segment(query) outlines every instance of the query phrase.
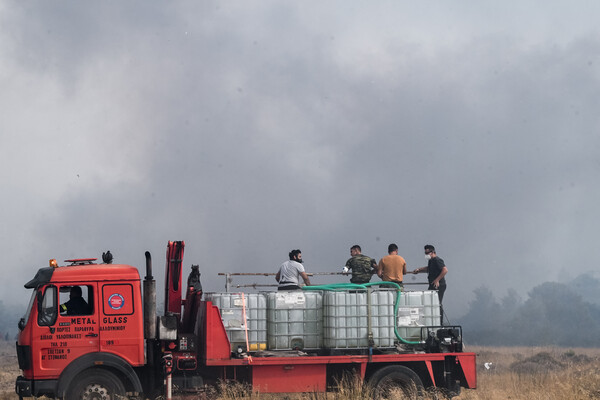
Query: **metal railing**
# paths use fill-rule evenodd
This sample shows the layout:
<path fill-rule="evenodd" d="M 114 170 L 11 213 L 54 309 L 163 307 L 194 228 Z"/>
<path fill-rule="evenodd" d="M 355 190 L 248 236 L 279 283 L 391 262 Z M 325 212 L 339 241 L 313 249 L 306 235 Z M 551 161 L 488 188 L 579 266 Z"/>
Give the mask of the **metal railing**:
<path fill-rule="evenodd" d="M 275 276 L 277 273 L 240 273 L 224 272 L 222 273 L 218 273 L 219 276 L 225 276 L 225 288 L 226 292 L 230 292 L 231 288 L 255 288 L 253 289 L 264 287 L 278 287 L 278 284 L 269 284 L 257 283 L 241 284 L 233 285 L 233 276 L 262 276 L 266 277 L 271 276 Z M 309 276 L 334 276 L 338 275 L 340 276 L 349 277 L 353 274 L 350 273 L 336 272 L 312 272 L 306 274 Z M 404 282 L 403 285 L 428 285 L 428 282 Z"/>

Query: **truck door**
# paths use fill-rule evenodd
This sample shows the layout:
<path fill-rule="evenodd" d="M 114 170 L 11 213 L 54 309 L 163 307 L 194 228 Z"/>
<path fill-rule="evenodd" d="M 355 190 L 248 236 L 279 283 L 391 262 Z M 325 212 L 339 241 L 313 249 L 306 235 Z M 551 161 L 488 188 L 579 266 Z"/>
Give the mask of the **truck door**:
<path fill-rule="evenodd" d="M 136 282 L 112 283 L 103 283 L 101 289 L 102 302 L 101 300 L 100 343 L 100 351 L 114 353 L 128 361 L 132 366 L 144 365 L 143 311 L 141 304 L 140 281 Z"/>
<path fill-rule="evenodd" d="M 96 284 L 71 284 L 49 285 L 38 290 L 37 307 L 37 319 L 33 325 L 32 336 L 32 352 L 37 378 L 56 378 L 67 365 L 75 359 L 85 354 L 99 351 L 99 335 L 98 310 L 96 297 L 97 289 Z M 76 295 L 79 300 L 74 300 Z"/>

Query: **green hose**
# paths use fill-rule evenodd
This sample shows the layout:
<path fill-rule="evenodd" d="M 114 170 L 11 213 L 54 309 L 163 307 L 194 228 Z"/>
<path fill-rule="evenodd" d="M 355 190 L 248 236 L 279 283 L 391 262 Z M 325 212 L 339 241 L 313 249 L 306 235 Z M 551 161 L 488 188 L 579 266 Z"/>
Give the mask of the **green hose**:
<path fill-rule="evenodd" d="M 302 289 L 305 290 L 339 291 L 348 290 L 365 290 L 370 286 L 391 286 L 396 288 L 398 294 L 396 297 L 394 309 L 394 332 L 397 339 L 402 343 L 412 345 L 423 343 L 419 341 L 408 341 L 401 337 L 397 329 L 397 315 L 400 297 L 402 290 L 401 286 L 393 282 L 381 281 L 383 282 L 375 282 L 362 284 L 346 283 L 341 283 L 312 286 L 303 286 Z"/>

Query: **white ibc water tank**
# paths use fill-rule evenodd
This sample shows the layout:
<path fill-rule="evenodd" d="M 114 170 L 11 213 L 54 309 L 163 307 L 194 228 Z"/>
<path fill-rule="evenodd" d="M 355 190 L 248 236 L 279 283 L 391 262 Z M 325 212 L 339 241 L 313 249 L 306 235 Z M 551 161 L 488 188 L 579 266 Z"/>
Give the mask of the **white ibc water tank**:
<path fill-rule="evenodd" d="M 267 337 L 267 304 L 265 293 L 244 293 L 244 296 L 240 293 L 205 293 L 205 299 L 212 302 L 219 309 L 224 326 L 231 345 L 231 351 L 236 352 L 240 346 L 244 351 L 254 351 L 266 349 Z M 246 337 L 246 330 L 247 328 L 249 350 L 247 347 Z M 244 310 L 246 319 L 244 319 Z"/>
<path fill-rule="evenodd" d="M 267 293 L 267 341 L 269 350 L 314 350 L 322 348 L 323 342 L 323 316 L 322 293 L 317 291 L 282 291 Z"/>
<path fill-rule="evenodd" d="M 328 291 L 324 293 L 323 305 L 324 327 L 324 347 L 331 349 L 356 349 L 369 347 L 369 314 L 370 314 L 374 345 L 380 348 L 393 348 L 395 339 L 394 328 L 394 311 L 395 291 L 387 290 L 376 290 L 371 292 L 369 303 L 367 291 L 354 291 Z"/>
<path fill-rule="evenodd" d="M 439 300 L 437 291 L 411 291 L 403 292 L 400 298 L 397 319 L 398 332 L 401 337 L 409 341 L 420 341 L 426 339 L 427 331 L 421 329 L 421 327 L 430 326 L 439 326 L 441 317 Z"/>

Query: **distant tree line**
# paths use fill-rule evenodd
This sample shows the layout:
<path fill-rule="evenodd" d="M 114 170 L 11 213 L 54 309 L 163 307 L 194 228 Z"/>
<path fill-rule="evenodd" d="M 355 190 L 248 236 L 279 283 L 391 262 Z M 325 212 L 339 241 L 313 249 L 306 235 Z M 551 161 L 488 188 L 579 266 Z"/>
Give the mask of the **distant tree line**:
<path fill-rule="evenodd" d="M 484 286 L 474 290 L 475 297 L 471 302 L 467 314 L 457 322 L 463 326 L 464 344 L 542 346 L 546 345 L 565 346 L 596 347 L 600 346 L 600 299 L 596 297 L 600 290 L 600 282 L 591 275 L 582 275 L 567 283 L 547 282 L 533 288 L 524 301 L 515 290 L 509 289 L 506 295 L 500 299 L 496 299 L 491 290 Z"/>

